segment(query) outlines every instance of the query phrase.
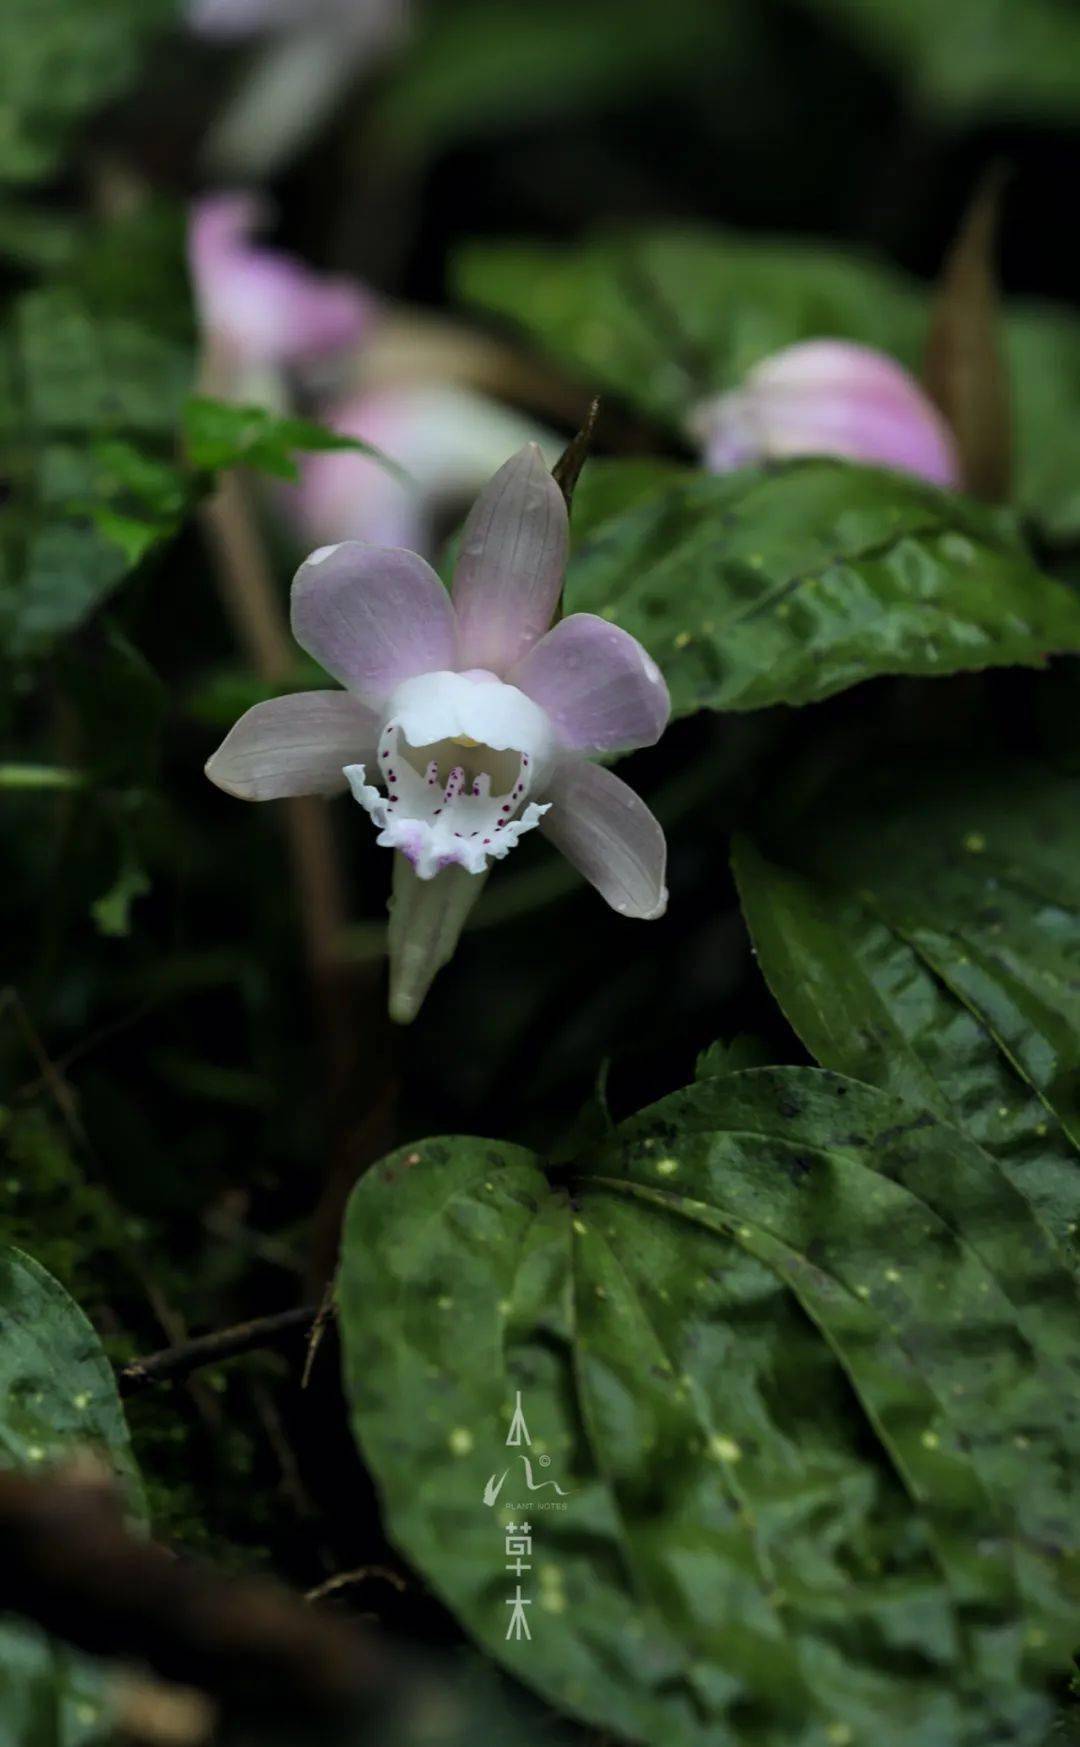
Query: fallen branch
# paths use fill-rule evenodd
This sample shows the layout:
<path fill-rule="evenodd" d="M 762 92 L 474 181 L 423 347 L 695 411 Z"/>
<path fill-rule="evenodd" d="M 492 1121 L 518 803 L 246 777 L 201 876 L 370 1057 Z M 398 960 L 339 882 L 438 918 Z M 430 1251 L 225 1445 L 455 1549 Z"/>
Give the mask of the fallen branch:
<path fill-rule="evenodd" d="M 121 1394 L 130 1394 L 157 1382 L 182 1379 L 199 1368 L 226 1360 L 249 1351 L 278 1345 L 311 1328 L 321 1311 L 318 1304 L 307 1305 L 255 1319 L 180 1343 L 130 1362 L 119 1370 L 117 1380 Z"/>
<path fill-rule="evenodd" d="M 181 1559 L 127 1529 L 117 1488 L 83 1466 L 70 1474 L 34 1479 L 15 1473 L 0 1473 L 0 1612 L 15 1612 L 92 1655 L 147 1664 L 167 1680 L 211 1695 L 226 1707 L 238 1707 L 248 1714 L 334 1715 L 384 1696 L 392 1676 L 387 1660 L 362 1633 L 335 1614 L 319 1612 L 271 1581 L 227 1576 L 201 1564 Z"/>

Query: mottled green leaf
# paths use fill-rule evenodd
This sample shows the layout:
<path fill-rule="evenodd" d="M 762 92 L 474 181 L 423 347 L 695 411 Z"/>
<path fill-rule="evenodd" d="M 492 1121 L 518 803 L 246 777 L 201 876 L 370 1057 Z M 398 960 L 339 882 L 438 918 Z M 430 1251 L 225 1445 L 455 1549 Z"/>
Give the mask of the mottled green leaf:
<path fill-rule="evenodd" d="M 14 492 L 0 539 L 0 645 L 17 658 L 46 653 L 58 638 L 79 626 L 129 573 L 175 532 L 193 492 L 175 462 L 175 432 L 192 365 L 191 349 L 166 318 L 130 312 L 99 284 L 93 298 L 68 284 L 23 294 L 14 304 L 6 335 L 6 355 L 0 358 L 0 436 L 5 474 Z"/>
<path fill-rule="evenodd" d="M 991 769 L 891 771 L 870 782 L 845 782 L 843 791 L 815 804 L 811 814 L 778 832 L 779 847 L 768 857 L 746 840 L 736 845 L 735 866 L 742 902 L 766 979 L 800 1037 L 821 1063 L 879 1085 L 954 1121 L 997 1158 L 1075 1265 L 1080 1262 L 1080 1164 L 1074 1146 L 1080 1134 L 1080 987 L 1077 975 L 1080 897 L 1080 782 L 1022 764 Z"/>
<path fill-rule="evenodd" d="M 133 1463 L 128 1435 L 111 1367 L 88 1320 L 62 1287 L 29 1256 L 6 1245 L 0 1248 L 0 1316 L 4 1328 L 0 1347 L 0 1462 L 33 1471 L 77 1449 L 91 1448 L 106 1459 L 124 1483 L 132 1510 L 142 1515 L 141 1488 Z"/>
<path fill-rule="evenodd" d="M 0 1465 L 38 1472 L 78 1450 L 91 1450 L 111 1466 L 123 1484 L 132 1516 L 144 1517 L 142 1493 L 111 1368 L 89 1322 L 61 1286 L 30 1257 L 0 1241 Z M 0 1619 L 0 1739 L 14 1747 L 75 1747 L 104 1737 L 107 1702 L 104 1677 L 91 1661 L 48 1639 L 20 1620 Z"/>
<path fill-rule="evenodd" d="M 360 1182 L 349 1209 L 339 1290 L 347 1382 L 359 1444 L 379 1480 L 389 1533 L 487 1649 L 552 1702 L 628 1738 L 683 1747 L 876 1741 L 900 1747 L 1033 1739 L 1050 1720 L 1041 1681 L 1064 1667 L 1080 1632 L 1080 1526 L 1073 1489 L 1078 1428 L 1069 1382 L 1078 1362 L 1076 1292 L 1027 1205 L 988 1156 L 953 1129 L 868 1087 L 808 1068 L 731 1073 L 703 1080 L 631 1120 L 552 1181 L 525 1150 L 466 1139 L 427 1141 L 391 1156 Z M 529 1641 L 507 1637 L 516 1577 L 503 1568 L 506 1524 L 532 1522 Z M 532 1443 L 506 1444 L 518 1391 Z"/>
<path fill-rule="evenodd" d="M 136 77 L 145 45 L 176 13 L 176 0 L 5 0 L 0 10 L 0 182 L 23 183 L 40 179 L 54 169 L 68 147 L 73 129 L 128 88 Z"/>
<path fill-rule="evenodd" d="M 1080 600 L 1070 588 L 1041 574 L 1025 552 L 1008 517 L 901 475 L 821 459 L 716 478 L 692 473 L 673 484 L 666 468 L 649 489 L 642 468 L 634 466 L 635 503 L 610 519 L 595 522 L 588 508 L 589 471 L 580 482 L 584 504 L 567 581 L 566 610 L 602 613 L 643 641 L 666 674 L 676 715 L 699 709 L 748 710 L 779 703 L 806 704 L 880 674 L 940 675 L 1003 665 L 1040 665 L 1052 651 L 1080 651 Z M 620 463 L 610 463 L 598 473 L 616 474 Z"/>
<path fill-rule="evenodd" d="M 465 248 L 457 263 L 457 286 L 463 298 L 522 330 L 596 392 L 605 389 L 692 441 L 696 410 L 712 396 L 734 385 L 761 358 L 800 339 L 841 336 L 886 350 L 919 371 L 927 336 L 928 298 L 925 286 L 869 257 L 811 241 L 750 239 L 717 231 L 682 231 L 605 237 L 572 249 L 510 243 Z M 1006 336 L 1013 381 L 1018 503 L 1057 536 L 1080 531 L 1080 320 L 1062 308 L 1018 302 L 1009 307 Z"/>

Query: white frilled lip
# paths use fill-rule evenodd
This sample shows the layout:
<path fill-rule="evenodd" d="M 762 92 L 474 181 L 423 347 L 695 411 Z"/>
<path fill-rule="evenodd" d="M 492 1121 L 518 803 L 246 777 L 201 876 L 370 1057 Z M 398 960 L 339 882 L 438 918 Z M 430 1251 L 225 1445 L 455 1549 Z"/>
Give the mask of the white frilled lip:
<path fill-rule="evenodd" d="M 406 680 L 393 692 L 386 709 L 386 722 L 395 724 L 413 749 L 447 740 L 469 740 L 495 751 L 516 751 L 523 755 L 532 771 L 531 788 L 541 781 L 550 763 L 554 745 L 552 729 L 544 709 L 516 687 L 503 682 L 485 669 L 467 672 L 437 671 Z"/>
<path fill-rule="evenodd" d="M 354 796 L 377 827 L 379 845 L 403 852 L 421 879 L 429 879 L 450 866 L 459 866 L 476 875 L 485 871 L 491 860 L 503 859 L 524 833 L 534 828 L 548 809 L 529 798 L 546 779 L 554 758 L 554 736 L 544 711 L 526 695 L 483 669 L 470 672 L 435 671 L 402 683 L 391 696 L 373 770 L 359 763 L 343 767 Z"/>

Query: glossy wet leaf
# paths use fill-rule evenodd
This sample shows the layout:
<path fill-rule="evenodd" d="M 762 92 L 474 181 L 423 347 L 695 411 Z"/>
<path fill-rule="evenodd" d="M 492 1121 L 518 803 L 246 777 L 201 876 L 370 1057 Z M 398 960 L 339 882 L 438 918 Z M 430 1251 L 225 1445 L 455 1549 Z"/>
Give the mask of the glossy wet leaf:
<path fill-rule="evenodd" d="M 883 673 L 934 676 L 1004 665 L 1041 665 L 1048 653 L 1080 650 L 1080 601 L 1070 589 L 1038 572 L 1007 517 L 904 476 L 819 459 L 717 478 L 692 473 L 674 481 L 667 467 L 652 479 L 633 463 L 631 505 L 605 519 L 594 519 L 582 478 L 583 515 L 575 521 L 575 549 L 567 577 L 566 610 L 602 613 L 641 640 L 665 672 L 676 715 L 702 708 L 749 710 L 779 703 L 806 704 Z M 589 490 L 611 497 L 620 464 L 609 463 Z"/>
<path fill-rule="evenodd" d="M 765 977 L 799 1036 L 821 1063 L 887 1088 L 954 1121 L 997 1158 L 1075 1265 L 1080 1261 L 1080 1122 L 1080 1002 L 1077 979 L 1077 912 L 1080 907 L 1080 785 L 1075 778 L 1013 762 L 989 769 L 892 771 L 845 787 L 781 830 L 768 856 L 748 841 L 737 843 L 734 860 L 742 902 Z"/>
<path fill-rule="evenodd" d="M 358 1443 L 380 1484 L 388 1532 L 486 1648 L 556 1705 L 629 1738 L 689 1747 L 877 1740 L 901 1747 L 1029 1738 L 1048 1718 L 1041 1681 L 1064 1666 L 1080 1625 L 1079 1522 L 1072 1476 L 1079 1429 L 1067 1379 L 1079 1360 L 1075 1290 L 1025 1202 L 986 1154 L 935 1118 L 852 1081 L 802 1068 L 707 1077 L 625 1124 L 552 1182 L 526 1150 L 468 1139 L 426 1141 L 387 1158 L 358 1185 L 349 1209 L 339 1293 L 347 1379 Z M 506 1523 L 531 1521 L 530 1640 L 507 1639 L 516 1576 L 503 1570 Z M 505 1442 L 519 1390 L 531 1439 L 528 1451 Z"/>
<path fill-rule="evenodd" d="M 520 331 L 579 378 L 589 392 L 609 391 L 693 443 L 694 409 L 740 380 L 763 357 L 801 339 L 837 336 L 883 349 L 918 373 L 929 330 L 929 290 L 923 284 L 865 255 L 806 241 L 752 239 L 720 231 L 688 230 L 606 236 L 572 248 L 504 243 L 467 246 L 457 258 L 457 286 L 464 299 Z M 1016 490 L 1018 503 L 1059 536 L 1080 531 L 1080 322 L 1067 310 L 1015 301 L 1007 310 L 1006 343 L 1014 390 Z"/>

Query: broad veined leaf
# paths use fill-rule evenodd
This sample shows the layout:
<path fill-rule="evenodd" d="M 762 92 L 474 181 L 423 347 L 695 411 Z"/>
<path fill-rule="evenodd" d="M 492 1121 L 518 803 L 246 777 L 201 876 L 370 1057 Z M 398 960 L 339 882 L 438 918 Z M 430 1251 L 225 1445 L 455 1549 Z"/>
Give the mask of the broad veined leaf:
<path fill-rule="evenodd" d="M 852 1081 L 811 1069 L 756 1070 L 703 1079 L 625 1124 L 554 1181 L 526 1150 L 467 1139 L 428 1141 L 391 1156 L 361 1181 L 349 1209 L 339 1289 L 346 1376 L 358 1441 L 380 1484 L 389 1532 L 486 1648 L 558 1706 L 631 1738 L 681 1747 L 880 1741 L 902 1747 L 1034 1738 L 1047 1717 L 1042 1680 L 1063 1667 L 1080 1634 L 1080 1523 L 1071 1475 L 1079 1434 L 1069 1385 L 1079 1357 L 1075 1290 L 1027 1205 L 985 1153 L 934 1117 Z M 505 1537 L 525 1519 L 532 1525 L 528 1573 L 506 1570 Z M 516 1584 L 529 1605 L 529 1639 L 511 1632 Z M 512 1436 L 515 1405 L 527 1420 L 528 1447 Z"/>
<path fill-rule="evenodd" d="M 887 1088 L 949 1118 L 997 1157 L 1076 1267 L 1080 1261 L 1080 997 L 1078 981 L 1080 886 L 1080 781 L 1035 767 L 1006 763 L 996 767 L 895 771 L 852 783 L 781 833 L 781 846 L 769 858 L 747 840 L 736 845 L 735 866 L 742 902 L 766 979 L 795 1029 L 820 1062 Z"/>
<path fill-rule="evenodd" d="M 0 1243 L 0 1465 L 38 1472 L 78 1451 L 90 1450 L 110 1465 L 123 1485 L 131 1514 L 142 1521 L 146 1511 L 112 1371 L 90 1323 L 61 1286 L 29 1256 Z M 92 1662 L 14 1618 L 0 1619 L 0 1736 L 14 1747 L 78 1747 L 106 1735 L 108 1701 L 104 1678 Z"/>
<path fill-rule="evenodd" d="M 1048 653 L 1080 650 L 1080 597 L 1036 569 L 1007 516 L 898 474 L 817 459 L 717 478 L 661 468 L 654 479 L 633 463 L 627 509 L 600 521 L 588 507 L 591 493 L 611 502 L 621 463 L 609 463 L 582 477 L 582 516 L 575 511 L 576 546 L 567 577 L 566 610 L 601 613 L 640 639 L 666 673 L 676 715 L 704 707 L 742 711 L 780 703 L 806 704 L 881 674 L 940 675 L 1001 665 L 1042 665 Z"/>
<path fill-rule="evenodd" d="M 463 251 L 457 265 L 457 286 L 464 299 L 521 329 L 593 390 L 607 389 L 683 436 L 691 435 L 697 408 L 710 397 L 732 387 L 762 358 L 801 339 L 836 336 L 884 349 L 916 372 L 921 368 L 929 316 L 927 287 L 870 257 L 808 241 L 750 239 L 722 232 L 682 231 L 603 237 L 572 249 L 513 243 L 473 245 Z M 1072 313 L 1046 305 L 1014 303 L 1009 308 L 1006 337 L 1013 384 L 1016 425 L 1017 502 L 1056 535 L 1066 537 L 1080 529 L 1080 324 Z"/>

